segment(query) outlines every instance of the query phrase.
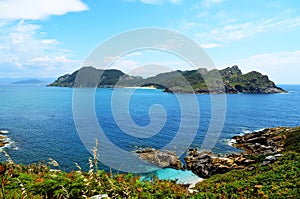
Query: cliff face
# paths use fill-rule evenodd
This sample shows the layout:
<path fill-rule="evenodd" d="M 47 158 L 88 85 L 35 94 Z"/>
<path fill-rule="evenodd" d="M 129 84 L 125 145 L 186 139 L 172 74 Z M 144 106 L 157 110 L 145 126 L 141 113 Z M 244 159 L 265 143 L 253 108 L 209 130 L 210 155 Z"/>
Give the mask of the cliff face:
<path fill-rule="evenodd" d="M 262 93 L 266 94 L 273 93 L 282 93 L 286 91 L 276 86 L 267 76 L 255 71 L 243 75 L 237 65 L 220 70 L 213 70 L 209 71 L 202 68 L 197 70 L 183 71 L 174 71 L 166 73 L 162 73 L 146 79 L 139 77 L 130 76 L 118 70 L 102 70 L 91 67 L 84 67 L 75 72 L 70 75 L 68 74 L 60 77 L 54 82 L 47 86 L 74 87 L 115 87 L 138 86 L 153 86 L 157 88 L 163 89 L 167 92 L 204 93 Z M 80 78 L 75 79 L 79 71 L 84 75 Z M 221 75 L 221 80 L 216 81 L 214 77 Z M 94 79 L 100 80 L 96 82 L 91 81 Z M 206 87 L 210 84 L 209 89 Z"/>
<path fill-rule="evenodd" d="M 221 76 L 222 75 L 226 90 L 227 91 L 233 93 L 264 93 L 268 94 L 269 93 L 284 93 L 285 91 L 281 88 L 277 87 L 273 81 L 269 80 L 268 76 L 262 74 L 258 72 L 254 71 L 244 74 L 239 70 L 237 66 L 232 66 L 234 67 L 224 69 L 220 71 Z"/>

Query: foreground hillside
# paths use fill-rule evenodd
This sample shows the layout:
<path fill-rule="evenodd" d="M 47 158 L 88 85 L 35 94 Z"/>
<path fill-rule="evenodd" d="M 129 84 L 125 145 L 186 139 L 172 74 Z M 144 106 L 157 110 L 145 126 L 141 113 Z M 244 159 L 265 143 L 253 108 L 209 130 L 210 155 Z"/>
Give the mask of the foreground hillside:
<path fill-rule="evenodd" d="M 43 163 L 27 166 L 14 164 L 7 153 L 8 161 L 0 164 L 0 177 L 1 187 L 0 198 L 89 198 L 93 196 L 100 198 L 110 197 L 111 198 L 297 198 L 300 194 L 300 127 L 284 131 L 280 136 L 284 137 L 284 151 L 281 152 L 282 156 L 268 164 L 263 163 L 267 155 L 255 154 L 248 156 L 257 162 L 242 169 L 232 170 L 224 174 L 216 174 L 196 185 L 192 194 L 185 185 L 179 185 L 171 181 L 161 181 L 155 178 L 151 181 L 140 181 L 138 176 L 106 173 L 97 169 L 97 161 L 89 160 L 90 166 L 89 172 L 83 172 L 78 166 L 78 170 L 69 173 L 58 170 L 54 170 L 49 167 L 58 168 L 59 166 L 53 159 L 48 164 Z"/>
<path fill-rule="evenodd" d="M 151 86 L 162 89 L 168 92 L 184 92 L 191 93 L 189 92 L 202 93 L 248 93 L 281 93 L 286 91 L 276 86 L 274 82 L 270 80 L 267 76 L 255 71 L 243 75 L 241 71 L 236 65 L 222 70 L 215 70 L 207 71 L 206 69 L 202 69 L 186 71 L 175 71 L 166 73 L 162 73 L 155 76 L 144 79 L 145 78 L 131 76 L 126 74 L 121 71 L 113 69 L 109 70 L 102 70 L 91 67 L 84 67 L 70 75 L 67 74 L 58 78 L 55 82 L 49 84 L 49 86 L 72 87 L 117 87 L 140 86 Z M 79 72 L 84 75 L 77 79 L 76 78 Z M 221 74 L 221 80 L 216 78 Z M 211 85 L 209 90 L 206 85 Z M 95 82 L 94 83 L 93 79 L 100 80 Z"/>

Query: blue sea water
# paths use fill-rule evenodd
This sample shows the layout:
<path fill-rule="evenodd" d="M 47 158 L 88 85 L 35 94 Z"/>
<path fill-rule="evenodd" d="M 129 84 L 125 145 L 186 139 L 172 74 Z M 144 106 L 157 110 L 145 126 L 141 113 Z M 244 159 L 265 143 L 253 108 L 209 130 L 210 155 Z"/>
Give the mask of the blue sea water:
<path fill-rule="evenodd" d="M 83 168 L 88 168 L 88 159 L 91 155 L 84 146 L 80 139 L 73 120 L 72 101 L 73 89 L 68 88 L 10 85 L 0 85 L 0 130 L 10 131 L 7 135 L 13 143 L 5 149 L 16 163 L 30 164 L 51 158 L 55 159 L 60 165 L 60 169 L 67 170 L 76 169 L 74 162 L 78 163 Z M 192 94 L 180 94 L 181 103 L 175 95 L 157 90 L 138 90 L 132 95 L 128 104 L 130 116 L 135 124 L 144 127 L 154 122 L 159 122 L 166 116 L 162 127 L 156 135 L 145 138 L 126 134 L 116 123 L 120 124 L 122 121 L 117 122 L 113 115 L 111 97 L 114 90 L 108 89 L 97 89 L 95 96 L 95 110 L 100 125 L 112 143 L 125 150 L 130 151 L 145 147 L 161 148 L 170 143 L 180 127 L 182 117 L 192 122 L 195 117 L 192 112 L 188 114 L 181 114 L 182 99 L 187 105 L 191 99 Z M 223 130 L 213 150 L 216 153 L 228 153 L 236 150 L 226 143 L 232 136 L 264 128 L 280 126 L 300 126 L 300 85 L 279 85 L 287 90 L 288 94 L 232 94 L 226 95 L 226 117 Z M 199 128 L 191 146 L 200 148 L 210 123 L 211 113 L 211 99 L 209 95 L 195 95 L 200 107 L 200 115 Z M 159 104 L 165 111 L 152 111 L 152 119 L 149 115 L 149 110 L 154 104 Z M 134 135 L 142 134 L 137 127 L 132 129 Z M 117 104 L 115 108 L 122 112 L 122 107 Z M 4 155 L 0 154 L 0 161 L 5 161 Z M 189 129 L 185 128 L 188 136 Z M 126 122 L 122 124 L 126 129 Z M 123 93 L 126 94 L 126 88 Z"/>

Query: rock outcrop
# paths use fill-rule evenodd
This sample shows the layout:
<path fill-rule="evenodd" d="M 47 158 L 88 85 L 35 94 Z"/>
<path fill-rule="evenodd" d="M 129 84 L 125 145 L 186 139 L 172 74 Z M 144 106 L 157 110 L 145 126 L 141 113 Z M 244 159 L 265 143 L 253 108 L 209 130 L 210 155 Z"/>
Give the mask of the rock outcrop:
<path fill-rule="evenodd" d="M 233 139 L 233 146 L 240 148 L 244 150 L 246 154 L 263 154 L 265 155 L 270 154 L 277 153 L 281 152 L 284 148 L 284 141 L 286 137 L 284 133 L 292 129 L 290 128 L 276 127 L 278 128 L 273 128 L 265 129 L 261 131 L 251 133 L 240 136 L 234 136 Z"/>
<path fill-rule="evenodd" d="M 243 152 L 237 154 L 233 154 L 227 155 L 220 157 L 210 152 L 200 152 L 196 149 L 190 149 L 187 156 L 185 157 L 186 167 L 187 169 L 192 171 L 200 177 L 207 178 L 215 174 L 220 174 L 225 173 L 233 169 L 243 169 L 256 162 L 255 160 L 249 159 L 250 155 L 266 155 L 266 156 L 262 164 L 264 166 L 274 162 L 278 158 L 282 156 L 281 151 L 283 151 L 286 146 L 286 133 L 294 131 L 299 131 L 300 127 L 290 128 L 280 127 L 275 128 L 271 128 L 239 136 L 234 136 L 233 139 L 232 145 L 238 148 L 243 149 Z M 247 168 L 251 169 L 252 167 Z"/>
<path fill-rule="evenodd" d="M 200 177 L 205 178 L 207 178 L 215 174 L 222 174 L 227 172 L 233 169 L 240 169 L 244 168 L 250 164 L 254 163 L 255 161 L 244 157 L 240 154 L 232 154 L 227 156 L 221 157 L 219 157 L 210 152 L 200 152 L 196 149 L 190 149 L 187 157 L 185 157 L 186 167 L 187 169 L 192 171 Z"/>
<path fill-rule="evenodd" d="M 140 158 L 161 167 L 169 167 L 177 169 L 181 169 L 181 168 L 190 170 L 201 178 L 208 178 L 213 175 L 218 174 L 222 174 L 234 169 L 242 169 L 247 168 L 250 170 L 254 168 L 252 164 L 256 162 L 255 160 L 248 158 L 252 155 L 266 155 L 265 159 L 262 164 L 263 166 L 274 162 L 278 158 L 282 156 L 280 152 L 284 150 L 285 147 L 286 133 L 291 131 L 300 130 L 300 127 L 292 128 L 279 127 L 275 128 L 271 128 L 262 130 L 239 136 L 233 136 L 232 145 L 243 150 L 243 152 L 221 156 L 222 155 L 216 155 L 211 152 L 203 151 L 199 151 L 196 149 L 189 149 L 185 158 L 185 165 L 182 166 L 181 162 L 175 153 L 170 151 L 163 151 L 152 149 L 147 149 L 136 151 L 136 152 Z"/>
<path fill-rule="evenodd" d="M 0 147 L 3 147 L 7 145 L 8 143 L 9 145 L 9 141 L 7 139 L 7 135 L 6 137 L 7 131 L 0 131 Z"/>
<path fill-rule="evenodd" d="M 163 151 L 151 149 L 146 149 L 144 150 L 140 150 L 136 151 L 136 152 L 140 158 L 149 162 L 160 167 L 165 168 L 167 167 L 177 169 L 181 169 L 182 165 L 182 164 L 178 157 L 174 152 L 168 151 L 167 150 Z"/>
<path fill-rule="evenodd" d="M 274 155 L 268 156 L 266 157 L 262 164 L 262 166 L 265 166 L 271 163 L 272 163 L 278 158 L 284 156 L 281 154 L 275 154 L 277 155 L 272 156 Z"/>

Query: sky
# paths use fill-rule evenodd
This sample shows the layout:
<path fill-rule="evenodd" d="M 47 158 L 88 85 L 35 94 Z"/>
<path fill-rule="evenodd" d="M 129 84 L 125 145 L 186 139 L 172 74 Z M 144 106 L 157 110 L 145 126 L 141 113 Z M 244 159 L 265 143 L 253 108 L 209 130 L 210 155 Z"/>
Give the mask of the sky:
<path fill-rule="evenodd" d="M 12 78 L 31 77 L 57 77 L 67 73 L 71 73 L 81 67 L 86 59 L 93 50 L 103 42 L 119 34 L 130 30 L 150 27 L 165 28 L 172 30 L 184 35 L 198 43 L 213 61 L 216 67 L 220 69 L 237 64 L 244 73 L 256 70 L 267 75 L 278 84 L 300 84 L 300 38 L 300 1 L 290 0 L 163 0 L 0 0 L 0 78 L 8 77 Z M 184 60 L 168 53 L 148 50 L 143 50 L 122 57 L 111 66 L 133 75 L 140 75 L 141 71 L 145 72 L 144 76 L 149 76 L 172 69 L 190 69 Z M 151 64 L 155 65 L 147 70 L 138 70 Z M 168 67 L 154 67 L 159 65 Z"/>

